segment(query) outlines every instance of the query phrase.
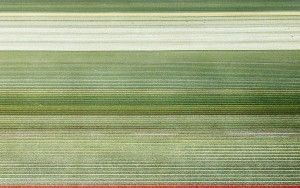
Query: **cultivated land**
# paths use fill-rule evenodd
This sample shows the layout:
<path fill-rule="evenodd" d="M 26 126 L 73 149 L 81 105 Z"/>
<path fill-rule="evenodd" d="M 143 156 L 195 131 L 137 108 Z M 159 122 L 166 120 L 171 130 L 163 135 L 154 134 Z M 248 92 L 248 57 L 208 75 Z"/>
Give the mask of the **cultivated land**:
<path fill-rule="evenodd" d="M 171 183 L 258 184 L 300 184 L 300 177 L 300 128 L 299 51 L 168 51 L 144 52 L 32 52 L 1 51 L 0 56 L 0 176 L 0 183 L 5 184 L 160 184 Z"/>
<path fill-rule="evenodd" d="M 0 157 L 0 183 L 5 184 L 124 184 L 160 184 L 173 183 L 186 184 L 197 183 L 234 184 L 238 183 L 247 184 L 299 184 L 300 166 L 299 126 L 300 120 L 298 115 L 255 116 L 251 115 L 182 115 L 160 116 L 60 116 L 35 116 L 5 115 L 0 118 L 1 131 L 0 146 L 2 153 Z"/>
<path fill-rule="evenodd" d="M 0 0 L 0 184 L 21 185 L 136 184 L 300 184 L 300 50 L 300 0 L 181 0 Z M 189 50 L 223 50 L 219 51 L 193 51 Z"/>
<path fill-rule="evenodd" d="M 169 50 L 296 50 L 300 49 L 300 12 L 240 12 L 178 13 L 174 12 L 164 13 L 134 13 L 129 13 L 0 13 L 0 50 L 33 50 L 88 51 L 126 51 L 134 50 L 138 51 Z"/>
<path fill-rule="evenodd" d="M 297 0 L 253 0 L 249 1 L 241 0 L 188 0 L 181 1 L 173 0 L 107 0 L 1 0 L 0 11 L 14 11 L 47 12 L 178 12 L 213 11 L 279 11 L 300 10 L 300 2 Z"/>
<path fill-rule="evenodd" d="M 186 52 L 174 51 L 164 52 L 0 52 L 0 85 L 1 89 L 0 114 L 113 114 L 117 115 L 171 114 L 299 114 L 299 67 L 300 55 L 299 51 L 193 51 Z"/>

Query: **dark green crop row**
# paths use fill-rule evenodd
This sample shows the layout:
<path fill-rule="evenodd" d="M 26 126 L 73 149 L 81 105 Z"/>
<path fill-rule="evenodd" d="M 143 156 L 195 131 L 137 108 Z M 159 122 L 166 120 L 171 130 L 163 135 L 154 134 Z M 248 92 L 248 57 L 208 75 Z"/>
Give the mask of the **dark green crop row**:
<path fill-rule="evenodd" d="M 178 12 L 182 11 L 186 12 L 193 11 L 195 12 L 200 11 L 292 11 L 290 10 L 296 11 L 300 10 L 300 2 L 297 0 L 186 0 L 182 1 L 176 0 L 77 0 L 79 1 L 73 0 L 0 0 L 0 11 L 11 11 L 16 12 L 20 11 L 37 12 Z"/>

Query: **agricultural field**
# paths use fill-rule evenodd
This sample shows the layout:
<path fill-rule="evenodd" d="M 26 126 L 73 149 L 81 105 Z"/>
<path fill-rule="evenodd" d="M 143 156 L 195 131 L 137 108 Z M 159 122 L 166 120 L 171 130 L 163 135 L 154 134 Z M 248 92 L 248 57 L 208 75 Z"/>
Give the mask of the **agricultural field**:
<path fill-rule="evenodd" d="M 300 12 L 198 12 L 178 13 L 174 12 L 170 13 L 137 13 L 133 12 L 127 13 L 68 13 L 64 12 L 60 13 L 6 13 L 0 12 L 0 50 L 63 51 L 147 51 L 168 50 L 172 51 L 195 50 L 300 50 Z"/>
<path fill-rule="evenodd" d="M 298 184 L 300 169 L 300 147 L 299 143 L 300 123 L 299 65 L 300 57 L 299 51 L 207 51 L 89 52 L 3 51 L 0 54 L 0 128 L 1 133 L 0 142 L 0 183 L 5 184 L 176 184 L 189 184 L 193 183 L 208 184 Z"/>
<path fill-rule="evenodd" d="M 292 11 L 298 11 L 300 8 L 300 2 L 297 0 L 287 0 L 283 1 L 279 0 L 253 0 L 249 1 L 241 0 L 188 0 L 181 1 L 175 0 L 109 0 L 1 0 L 0 11 L 13 12 L 19 11 L 36 12 L 176 12 L 217 11 Z"/>
<path fill-rule="evenodd" d="M 4 188 L 8 185 L 20 185 L 12 188 L 147 188 L 141 185 L 150 185 L 148 188 L 198 188 L 215 185 L 219 187 L 236 185 L 251 188 L 287 185 L 299 188 L 300 182 L 300 0 L 0 0 L 0 188 Z M 93 184 L 97 187 L 83 187 Z M 108 185 L 117 187 L 102 187 Z"/>
<path fill-rule="evenodd" d="M 2 184 L 73 184 L 189 184 L 193 183 L 208 184 L 257 184 L 288 184 L 299 183 L 299 124 L 300 120 L 299 116 L 289 115 L 179 115 L 165 116 L 161 115 L 151 116 L 147 115 L 137 116 L 107 116 L 99 115 L 95 116 L 87 115 L 72 116 L 60 115 L 27 116 L 5 115 L 0 119 L 1 133 L 0 148 L 6 151 L 5 155 L 1 155 L 1 176 L 0 180 Z"/>
<path fill-rule="evenodd" d="M 78 115 L 82 114 L 109 115 L 158 115 L 187 114 L 191 115 L 200 114 L 284 114 L 295 115 L 299 113 L 299 67 L 300 55 L 299 51 L 191 51 L 131 52 L 7 52 L 0 52 L 0 97 L 0 114 L 31 115 L 53 114 Z"/>

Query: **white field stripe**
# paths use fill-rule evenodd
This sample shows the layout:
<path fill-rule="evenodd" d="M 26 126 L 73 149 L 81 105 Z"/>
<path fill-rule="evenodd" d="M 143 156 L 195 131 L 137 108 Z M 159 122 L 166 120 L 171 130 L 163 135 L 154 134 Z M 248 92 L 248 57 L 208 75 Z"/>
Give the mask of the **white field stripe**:
<path fill-rule="evenodd" d="M 296 50 L 300 49 L 300 12 L 211 12 L 206 13 L 0 13 L 0 50 L 41 50 L 64 51 L 121 51 L 134 50 L 138 51 L 159 50 Z M 194 21 L 189 22 L 190 18 Z M 255 16 L 255 20 L 251 19 Z"/>

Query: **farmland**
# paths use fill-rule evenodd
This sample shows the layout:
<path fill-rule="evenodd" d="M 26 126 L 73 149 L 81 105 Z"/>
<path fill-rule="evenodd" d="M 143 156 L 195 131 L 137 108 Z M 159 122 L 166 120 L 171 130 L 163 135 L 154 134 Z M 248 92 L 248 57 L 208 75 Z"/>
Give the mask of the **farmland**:
<path fill-rule="evenodd" d="M 121 13 L 68 13 L 64 12 L 58 13 L 49 13 L 45 12 L 37 13 L 20 12 L 14 13 L 0 13 L 0 50 L 53 51 L 140 51 L 175 50 L 179 51 L 190 50 L 300 50 L 300 41 L 299 37 L 300 29 L 300 13 L 291 11 L 283 12 L 274 11 L 272 12 L 191 12 L 183 13 L 173 12 L 135 13 L 137 12 Z"/>
<path fill-rule="evenodd" d="M 213 51 L 193 52 L 188 52 L 0 52 L 1 75 L 0 114 L 83 114 L 139 115 L 148 114 L 224 114 L 299 114 L 299 51 L 255 51 L 225 52 Z"/>
<path fill-rule="evenodd" d="M 1 182 L 5 184 L 137 184 L 211 183 L 234 183 L 251 184 L 255 183 L 284 184 L 299 183 L 299 116 L 283 115 L 274 116 L 232 115 L 182 115 L 160 116 L 51 116 L 6 116 L 1 117 L 1 151 L 6 150 L 5 155 L 1 155 Z"/>
<path fill-rule="evenodd" d="M 94 52 L 2 51 L 0 55 L 0 111 L 1 115 L 0 162 L 1 171 L 0 182 L 4 184 L 144 184 L 188 183 L 251 184 L 257 183 L 290 184 L 299 183 L 300 161 L 299 130 L 299 51 L 204 51 Z"/>
<path fill-rule="evenodd" d="M 298 188 L 300 184 L 300 0 L 0 0 L 0 186 L 13 185 L 30 186 L 18 188 L 30 188 L 34 185 L 139 185 L 171 186 L 159 188 L 187 188 L 171 185 L 188 185 L 194 188 L 203 185 L 250 185 L 293 185 Z"/>
<path fill-rule="evenodd" d="M 6 11 L 15 12 L 19 11 L 32 12 L 176 12 L 217 11 L 283 11 L 300 10 L 300 3 L 296 0 L 288 0 L 284 1 L 276 0 L 254 0 L 250 1 L 232 0 L 227 1 L 213 0 L 186 0 L 182 1 L 162 0 L 159 1 L 155 0 L 116 0 L 112 1 L 108 0 L 63 0 L 65 1 L 57 0 L 1 0 L 0 11 Z"/>

